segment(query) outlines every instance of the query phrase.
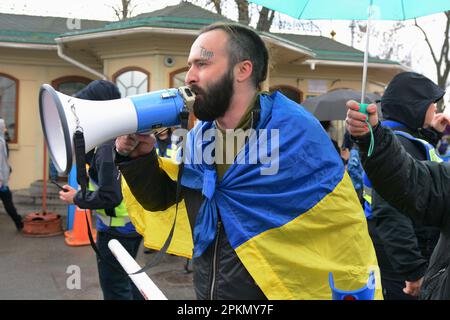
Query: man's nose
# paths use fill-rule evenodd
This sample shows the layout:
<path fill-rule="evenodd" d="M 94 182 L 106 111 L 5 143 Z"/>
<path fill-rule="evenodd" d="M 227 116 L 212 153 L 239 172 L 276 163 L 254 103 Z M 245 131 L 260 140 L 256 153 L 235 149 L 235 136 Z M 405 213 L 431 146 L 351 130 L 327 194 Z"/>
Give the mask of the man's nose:
<path fill-rule="evenodd" d="M 198 82 L 198 78 L 195 72 L 192 67 L 187 71 L 185 78 L 185 85 L 190 85 Z"/>

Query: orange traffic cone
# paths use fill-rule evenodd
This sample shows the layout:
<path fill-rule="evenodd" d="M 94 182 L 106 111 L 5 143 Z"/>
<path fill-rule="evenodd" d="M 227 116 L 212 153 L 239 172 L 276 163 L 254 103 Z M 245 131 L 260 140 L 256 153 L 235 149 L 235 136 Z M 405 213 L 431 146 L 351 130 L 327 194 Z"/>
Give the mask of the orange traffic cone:
<path fill-rule="evenodd" d="M 91 214 L 90 210 L 79 209 L 76 205 L 74 216 L 73 226 L 72 230 L 65 231 L 65 243 L 70 246 L 82 246 L 90 244 L 88 233 L 88 227 L 86 221 L 86 216 L 87 216 L 89 223 L 91 227 L 91 231 L 94 242 L 96 239 L 96 231 L 92 225 Z"/>

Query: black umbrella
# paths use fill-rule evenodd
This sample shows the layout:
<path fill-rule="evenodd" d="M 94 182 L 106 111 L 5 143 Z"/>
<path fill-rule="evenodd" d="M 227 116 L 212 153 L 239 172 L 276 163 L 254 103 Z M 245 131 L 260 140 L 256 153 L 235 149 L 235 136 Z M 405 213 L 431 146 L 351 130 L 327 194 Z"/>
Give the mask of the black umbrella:
<path fill-rule="evenodd" d="M 346 101 L 351 100 L 360 101 L 362 93 L 351 89 L 337 89 L 315 97 L 307 98 L 301 105 L 311 112 L 315 117 L 321 121 L 340 120 L 345 120 L 347 112 Z M 365 100 L 366 103 L 374 103 L 380 98 L 377 94 L 367 93 Z"/>

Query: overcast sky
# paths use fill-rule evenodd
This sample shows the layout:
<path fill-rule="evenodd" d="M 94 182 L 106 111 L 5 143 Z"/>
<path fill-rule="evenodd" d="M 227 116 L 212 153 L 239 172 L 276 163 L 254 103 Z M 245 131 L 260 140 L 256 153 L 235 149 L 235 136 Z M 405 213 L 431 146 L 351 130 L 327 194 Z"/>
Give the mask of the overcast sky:
<path fill-rule="evenodd" d="M 36 0 L 0 0 L 0 12 L 4 13 L 27 14 L 50 16 L 58 16 L 76 18 L 100 20 L 117 20 L 112 7 L 121 4 L 120 0 Z M 149 0 L 145 1 L 141 0 L 135 0 L 131 2 L 136 4 L 134 11 L 137 14 L 145 12 L 157 10 L 169 5 L 179 4 L 180 0 Z"/>
<path fill-rule="evenodd" d="M 0 12 L 6 13 L 68 17 L 73 18 L 103 20 L 117 20 L 112 7 L 120 4 L 121 0 L 61 0 L 57 1 L 51 0 L 0 0 Z M 434 65 L 422 35 L 418 32 L 417 28 L 411 26 L 405 28 L 399 33 L 399 37 L 404 46 L 403 53 L 412 55 L 413 65 L 414 70 L 427 76 L 436 81 Z M 348 28 L 350 21 L 314 21 L 320 27 L 321 35 L 329 37 L 331 30 L 338 32 L 335 39 L 348 45 L 351 43 L 350 29 Z M 438 47 L 442 41 L 444 26 L 442 13 L 421 18 L 420 17 L 419 22 L 428 32 L 434 45 Z M 145 12 L 157 10 L 170 5 L 178 4 L 181 0 L 135 0 L 131 2 L 136 5 L 133 12 L 134 15 Z M 383 45 L 377 37 L 371 37 L 371 54 L 377 54 L 380 50 L 376 50 Z M 378 30 L 385 30 L 391 26 L 393 22 L 385 21 L 376 21 L 373 26 Z M 230 1 L 227 12 L 232 15 L 235 11 L 233 1 Z M 355 43 L 355 47 L 364 51 L 364 42 L 360 43 Z M 296 21 L 284 15 L 280 18 L 291 21 Z M 406 24 L 412 25 L 414 21 L 407 21 Z"/>

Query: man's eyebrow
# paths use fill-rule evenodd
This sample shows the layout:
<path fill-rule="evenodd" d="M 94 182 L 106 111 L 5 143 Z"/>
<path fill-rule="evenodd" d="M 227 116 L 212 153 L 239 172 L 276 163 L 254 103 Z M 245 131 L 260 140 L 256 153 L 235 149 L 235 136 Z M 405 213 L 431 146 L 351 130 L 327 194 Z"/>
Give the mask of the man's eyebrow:
<path fill-rule="evenodd" d="M 187 65 L 190 66 L 193 64 L 195 64 L 201 62 L 207 62 L 207 59 L 202 58 L 198 58 L 196 59 L 192 59 L 192 60 L 187 62 Z"/>

